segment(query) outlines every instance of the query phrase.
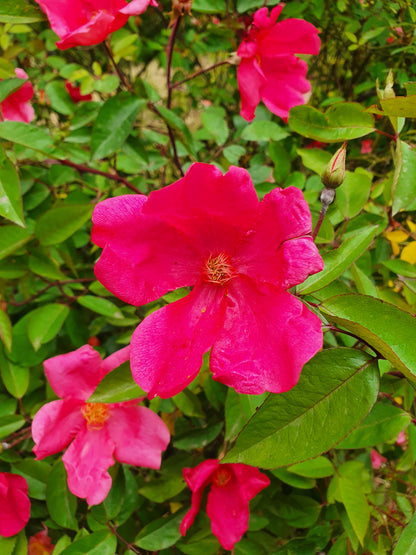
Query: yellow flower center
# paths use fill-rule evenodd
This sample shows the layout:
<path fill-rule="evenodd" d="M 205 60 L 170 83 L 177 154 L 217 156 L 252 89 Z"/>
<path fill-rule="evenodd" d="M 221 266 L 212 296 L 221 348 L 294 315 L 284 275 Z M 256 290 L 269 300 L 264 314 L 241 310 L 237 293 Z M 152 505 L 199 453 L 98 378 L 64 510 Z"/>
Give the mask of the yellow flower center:
<path fill-rule="evenodd" d="M 213 477 L 213 481 L 216 485 L 221 487 L 226 485 L 231 480 L 232 476 L 232 472 L 227 468 L 223 466 L 220 466 L 214 473 Z"/>
<path fill-rule="evenodd" d="M 203 269 L 203 273 L 206 281 L 218 285 L 225 285 L 234 277 L 235 273 L 231 263 L 230 257 L 225 253 L 221 253 L 215 256 L 210 256 L 206 261 Z"/>
<path fill-rule="evenodd" d="M 109 416 L 109 408 L 107 404 L 101 403 L 86 403 L 82 409 L 82 413 L 84 417 L 87 422 L 88 427 L 94 429 L 101 429 Z"/>

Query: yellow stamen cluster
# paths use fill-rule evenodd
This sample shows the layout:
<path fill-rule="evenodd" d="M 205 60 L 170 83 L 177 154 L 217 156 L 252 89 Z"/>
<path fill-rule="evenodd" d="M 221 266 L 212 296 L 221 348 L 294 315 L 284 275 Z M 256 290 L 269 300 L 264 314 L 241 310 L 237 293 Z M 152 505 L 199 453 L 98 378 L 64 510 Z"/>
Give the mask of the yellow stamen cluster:
<path fill-rule="evenodd" d="M 109 408 L 107 404 L 101 403 L 86 403 L 82 409 L 82 413 L 84 417 L 87 422 L 88 427 L 94 429 L 101 429 L 109 416 Z"/>
<path fill-rule="evenodd" d="M 215 256 L 211 256 L 206 260 L 204 268 L 204 272 L 205 280 L 211 283 L 219 285 L 225 285 L 231 280 L 234 275 L 234 270 L 231 264 L 230 257 L 225 253 L 221 253 Z"/>

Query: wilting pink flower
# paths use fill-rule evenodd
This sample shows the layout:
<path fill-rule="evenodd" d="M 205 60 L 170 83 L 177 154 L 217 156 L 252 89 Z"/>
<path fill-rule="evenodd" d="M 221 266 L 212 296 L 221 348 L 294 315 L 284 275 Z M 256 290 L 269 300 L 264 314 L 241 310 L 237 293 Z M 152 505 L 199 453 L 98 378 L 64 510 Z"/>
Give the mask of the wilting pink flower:
<path fill-rule="evenodd" d="M 157 6 L 156 0 L 133 0 L 129 3 L 124 0 L 35 0 L 46 14 L 53 30 L 62 39 L 55 44 L 62 50 L 77 46 L 95 45 L 105 40 L 108 35 L 121 28 L 128 20 L 129 16 L 143 13 L 149 5 Z"/>
<path fill-rule="evenodd" d="M 183 536 L 192 524 L 199 510 L 204 490 L 210 483 L 211 485 L 207 500 L 207 514 L 211 521 L 212 530 L 222 546 L 228 550 L 233 549 L 235 543 L 239 541 L 248 528 L 249 518 L 249 501 L 270 484 L 269 478 L 264 474 L 254 467 L 239 463 L 231 464 L 221 464 L 215 459 L 210 459 L 203 462 L 196 467 L 183 469 L 184 478 L 192 492 L 192 506 L 181 522 L 180 531 Z"/>
<path fill-rule="evenodd" d="M 68 92 L 73 102 L 90 101 L 92 101 L 92 96 L 91 94 L 83 95 L 82 96 L 80 87 L 75 86 L 74 87 L 70 81 L 66 81 L 65 84 L 66 89 Z"/>
<path fill-rule="evenodd" d="M 46 527 L 45 529 L 37 533 L 29 538 L 28 547 L 28 555 L 48 555 L 53 553 L 55 545 L 53 545 L 51 539 L 48 535 L 48 531 Z"/>
<path fill-rule="evenodd" d="M 28 485 L 26 479 L 19 475 L 4 472 L 0 472 L 0 535 L 4 537 L 9 537 L 18 533 L 28 522 L 30 515 L 30 501 L 28 497 Z"/>
<path fill-rule="evenodd" d="M 168 445 L 170 436 L 166 426 L 160 418 L 148 408 L 138 406 L 136 401 L 110 404 L 86 402 L 104 376 L 129 358 L 129 347 L 123 348 L 102 361 L 99 354 L 91 346 L 86 345 L 73 352 L 48 359 L 44 363 L 45 373 L 54 391 L 61 399 L 46 404 L 36 414 L 32 424 L 32 434 L 35 444 L 34 451 L 38 460 L 61 451 L 69 445 L 63 458 L 68 475 L 68 486 L 72 493 L 87 500 L 89 506 L 101 503 L 107 495 L 111 486 L 111 478 L 107 471 L 108 467 L 114 464 L 114 458 L 122 463 L 159 469 L 161 461 L 161 453 Z"/>
<path fill-rule="evenodd" d="M 387 458 L 378 453 L 378 451 L 372 448 L 371 453 L 371 460 L 373 469 L 379 469 L 382 465 L 383 463 L 387 462 Z"/>
<path fill-rule="evenodd" d="M 10 95 L 0 103 L 0 107 L 1 115 L 0 119 L 5 120 L 21 121 L 22 122 L 28 123 L 34 119 L 34 110 L 29 101 L 31 100 L 34 94 L 34 90 L 32 84 L 29 82 L 25 82 L 20 88 Z M 22 69 L 16 67 L 15 72 L 17 78 L 24 80 L 28 79 L 27 73 Z"/>
<path fill-rule="evenodd" d="M 252 26 L 238 49 L 237 54 L 241 59 L 237 73 L 238 84 L 241 97 L 241 116 L 249 122 L 254 118 L 257 105 L 262 100 L 269 110 L 284 119 L 288 118 L 290 108 L 305 103 L 304 95 L 310 90 L 310 83 L 306 80 L 307 63 L 293 54 L 319 54 L 320 40 L 317 35 L 319 31 L 311 24 L 301 19 L 289 19 L 276 23 L 283 8 L 283 4 L 272 9 L 270 16 L 266 7 L 259 9 L 254 15 Z"/>
<path fill-rule="evenodd" d="M 248 171 L 232 166 L 224 176 L 214 165 L 194 163 L 182 179 L 149 195 L 129 195 L 106 199 L 94 209 L 92 241 L 105 249 L 95 267 L 96 276 L 114 295 L 134 305 L 146 304 L 179 287 L 194 286 L 189 295 L 154 312 L 145 318 L 133 334 L 131 345 L 132 374 L 151 399 L 156 395 L 167 398 L 183 390 L 198 374 L 204 353 L 212 348 L 210 362 L 213 378 L 243 393 L 258 394 L 265 391 L 280 392 L 288 390 L 296 384 L 303 366 L 322 346 L 321 320 L 287 290 L 323 268 L 323 262 L 311 238 L 311 215 L 301 191 L 294 187 L 275 189 L 259 201 Z"/>
<path fill-rule="evenodd" d="M 372 140 L 370 139 L 366 139 L 361 141 L 361 153 L 364 154 L 371 153 L 372 151 Z"/>

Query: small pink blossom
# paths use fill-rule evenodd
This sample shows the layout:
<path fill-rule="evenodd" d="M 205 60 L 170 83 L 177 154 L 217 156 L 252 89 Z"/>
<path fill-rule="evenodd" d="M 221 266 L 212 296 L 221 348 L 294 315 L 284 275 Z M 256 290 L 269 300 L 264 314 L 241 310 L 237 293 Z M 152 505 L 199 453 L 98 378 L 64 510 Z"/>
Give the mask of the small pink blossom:
<path fill-rule="evenodd" d="M 138 15 L 144 12 L 149 5 L 158 6 L 156 0 L 133 0 L 128 3 L 124 0 L 35 0 L 46 14 L 53 30 L 61 39 L 55 44 L 62 50 L 78 46 L 86 46 L 98 44 L 105 40 L 107 36 L 125 25 L 131 15 Z"/>
<path fill-rule="evenodd" d="M 273 8 L 269 18 L 267 6 L 260 9 L 254 14 L 253 22 L 247 35 L 242 42 L 236 54 L 241 58 L 237 73 L 238 84 L 241 97 L 241 116 L 249 122 L 254 118 L 257 105 L 262 100 L 269 110 L 287 121 L 290 108 L 305 103 L 304 95 L 310 91 L 310 82 L 306 79 L 307 63 L 294 55 L 297 54 L 318 54 L 320 47 L 319 31 L 312 24 L 300 19 L 289 19 L 276 23 L 283 8 L 283 4 Z"/>
<path fill-rule="evenodd" d="M 65 83 L 66 90 L 67 90 L 73 102 L 77 103 L 82 101 L 85 102 L 92 101 L 92 96 L 91 94 L 83 95 L 81 93 L 81 88 L 76 86 L 73 86 L 71 82 L 67 80 Z"/>
<path fill-rule="evenodd" d="M 32 434 L 35 444 L 34 451 L 38 460 L 58 452 L 69 446 L 62 458 L 68 474 L 68 487 L 73 494 L 86 499 L 89 505 L 101 503 L 107 495 L 111 486 L 111 478 L 107 471 L 108 467 L 114 464 L 114 459 L 122 463 L 158 469 L 161 463 L 161 453 L 168 445 L 170 437 L 167 427 L 153 411 L 145 407 L 137 406 L 137 401 L 108 404 L 86 402 L 107 373 L 129 359 L 129 347 L 124 348 L 102 360 L 99 354 L 88 344 L 73 352 L 48 359 L 44 363 L 45 373 L 54 391 L 61 399 L 46 404 L 36 414 L 32 424 Z"/>
<path fill-rule="evenodd" d="M 254 467 L 239 463 L 231 464 L 221 464 L 217 459 L 210 459 L 203 462 L 196 467 L 183 469 L 184 478 L 192 492 L 192 506 L 181 522 L 180 531 L 183 536 L 193 523 L 200 507 L 204 489 L 211 484 L 207 500 L 207 514 L 211 521 L 212 531 L 224 548 L 231 551 L 235 543 L 239 541 L 248 528 L 249 518 L 249 501 L 270 484 L 269 478 L 264 474 Z"/>
<path fill-rule="evenodd" d="M 30 501 L 28 497 L 28 485 L 26 479 L 19 475 L 4 472 L 0 472 L 0 536 L 7 537 L 13 536 L 26 526 L 30 516 Z"/>
<path fill-rule="evenodd" d="M 34 110 L 30 103 L 34 93 L 33 85 L 29 82 L 25 82 L 20 88 L 3 100 L 0 104 L 1 115 L 0 119 L 5 120 L 19 121 L 27 123 L 31 122 L 34 117 Z M 28 79 L 27 73 L 22 69 L 16 67 L 15 72 L 17 78 L 24 80 Z"/>
<path fill-rule="evenodd" d="M 366 139 L 361 141 L 361 153 L 363 154 L 367 154 L 372 152 L 372 140 L 370 139 Z"/>
<path fill-rule="evenodd" d="M 322 346 L 321 320 L 287 290 L 323 268 L 323 262 L 311 237 L 311 214 L 301 191 L 295 187 L 276 188 L 259 201 L 249 174 L 246 170 L 232 166 L 225 175 L 213 165 L 194 163 L 182 179 L 149 195 L 129 195 L 106 199 L 94 209 L 92 241 L 105 249 L 95 267 L 95 275 L 111 292 L 126 302 L 136 305 L 146 304 L 177 288 L 194 286 L 192 291 L 182 299 L 167 305 L 146 317 L 133 334 L 131 345 L 131 360 L 134 379 L 152 398 L 157 395 L 167 398 L 182 391 L 198 375 L 204 353 L 211 349 L 210 364 L 214 379 L 234 388 L 241 393 L 286 392 L 297 383 L 302 367 Z"/>
<path fill-rule="evenodd" d="M 371 453 L 371 460 L 373 469 L 379 469 L 386 461 L 387 463 L 387 458 L 378 453 L 378 451 L 372 448 Z"/>
<path fill-rule="evenodd" d="M 403 429 L 399 434 L 396 440 L 396 444 L 400 446 L 404 445 L 407 441 L 406 433 Z"/>

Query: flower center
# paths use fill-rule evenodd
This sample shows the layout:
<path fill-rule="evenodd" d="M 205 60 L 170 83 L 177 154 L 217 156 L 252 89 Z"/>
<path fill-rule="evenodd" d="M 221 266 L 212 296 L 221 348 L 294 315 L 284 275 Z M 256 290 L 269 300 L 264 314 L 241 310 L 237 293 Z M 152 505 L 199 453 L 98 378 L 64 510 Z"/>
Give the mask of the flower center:
<path fill-rule="evenodd" d="M 86 403 L 82 409 L 82 413 L 86 421 L 89 428 L 97 429 L 101 429 L 109 416 L 109 408 L 107 404 L 101 403 Z"/>
<path fill-rule="evenodd" d="M 225 253 L 221 253 L 215 256 L 211 255 L 206 261 L 204 265 L 203 272 L 205 280 L 211 283 L 219 285 L 225 285 L 234 277 L 235 273 L 234 269 L 231 263 L 230 257 Z"/>
<path fill-rule="evenodd" d="M 214 473 L 213 478 L 213 482 L 218 486 L 222 487 L 226 485 L 230 481 L 232 477 L 232 473 L 228 468 L 224 466 L 220 466 Z"/>

